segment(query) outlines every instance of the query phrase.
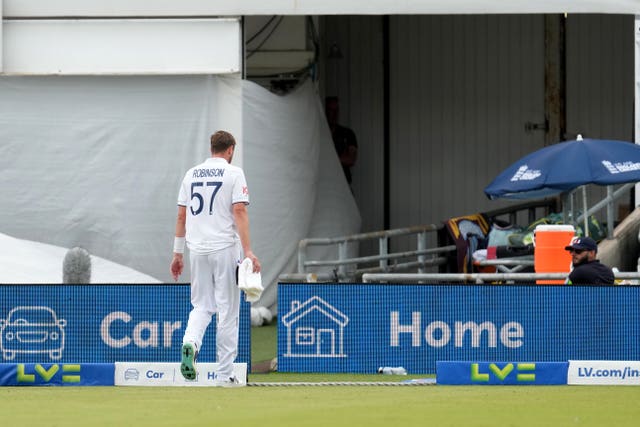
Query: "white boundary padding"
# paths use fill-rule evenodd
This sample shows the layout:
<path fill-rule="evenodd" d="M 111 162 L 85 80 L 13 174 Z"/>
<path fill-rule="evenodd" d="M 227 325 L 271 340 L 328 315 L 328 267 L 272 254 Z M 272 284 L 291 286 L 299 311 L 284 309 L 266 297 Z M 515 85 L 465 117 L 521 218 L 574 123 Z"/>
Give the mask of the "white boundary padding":
<path fill-rule="evenodd" d="M 574 361 L 570 360 L 569 364 L 567 383 L 571 385 L 640 385 L 640 361 Z"/>
<path fill-rule="evenodd" d="M 150 362 L 116 362 L 114 384 L 118 386 L 185 386 L 189 387 L 194 386 L 214 386 L 214 375 L 218 367 L 218 363 L 198 363 L 196 367 L 198 374 L 196 380 L 190 381 L 184 379 L 180 371 L 180 363 Z M 234 363 L 234 374 L 238 380 L 240 385 L 245 386 L 247 382 L 247 363 Z"/>

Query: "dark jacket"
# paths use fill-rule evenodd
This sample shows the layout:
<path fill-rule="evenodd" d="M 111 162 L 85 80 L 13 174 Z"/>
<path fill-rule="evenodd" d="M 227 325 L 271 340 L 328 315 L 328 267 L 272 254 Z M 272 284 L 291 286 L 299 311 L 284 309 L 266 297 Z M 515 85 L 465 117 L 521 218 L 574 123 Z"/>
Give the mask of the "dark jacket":
<path fill-rule="evenodd" d="M 580 285 L 614 285 L 614 275 L 613 270 L 596 260 L 575 266 L 573 270 L 569 275 L 567 284 Z"/>

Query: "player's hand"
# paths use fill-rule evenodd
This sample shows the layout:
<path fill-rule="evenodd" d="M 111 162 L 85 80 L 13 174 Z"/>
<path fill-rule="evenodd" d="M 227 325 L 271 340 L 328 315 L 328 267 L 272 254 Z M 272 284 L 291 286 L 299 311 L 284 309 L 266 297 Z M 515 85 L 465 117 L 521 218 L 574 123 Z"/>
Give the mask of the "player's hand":
<path fill-rule="evenodd" d="M 181 275 L 184 267 L 183 256 L 184 255 L 180 254 L 174 253 L 174 254 L 170 267 L 170 271 L 175 281 L 177 281 L 179 276 Z"/>
<path fill-rule="evenodd" d="M 251 259 L 253 266 L 253 273 L 257 273 L 261 271 L 261 265 L 258 259 L 252 251 L 250 251 L 245 254 L 245 257 Z"/>

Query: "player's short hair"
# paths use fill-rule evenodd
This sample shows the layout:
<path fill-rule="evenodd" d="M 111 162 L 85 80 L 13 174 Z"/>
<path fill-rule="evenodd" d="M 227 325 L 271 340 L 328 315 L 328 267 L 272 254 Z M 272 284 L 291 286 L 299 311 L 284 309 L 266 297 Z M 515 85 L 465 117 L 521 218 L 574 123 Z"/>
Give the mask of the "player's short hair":
<path fill-rule="evenodd" d="M 220 130 L 212 134 L 210 139 L 211 151 L 213 154 L 220 153 L 226 151 L 229 147 L 237 145 L 235 139 L 230 133 Z"/>

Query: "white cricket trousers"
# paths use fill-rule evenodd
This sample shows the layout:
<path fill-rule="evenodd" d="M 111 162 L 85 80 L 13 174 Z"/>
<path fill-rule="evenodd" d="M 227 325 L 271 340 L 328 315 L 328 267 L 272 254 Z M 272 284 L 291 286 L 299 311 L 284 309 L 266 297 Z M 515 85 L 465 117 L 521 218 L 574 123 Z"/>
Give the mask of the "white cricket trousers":
<path fill-rule="evenodd" d="M 209 254 L 202 255 L 190 253 L 191 277 L 191 303 L 193 307 L 190 314 L 182 343 L 192 342 L 200 350 L 206 329 L 211 322 L 213 314 L 217 313 L 216 343 L 217 361 L 220 367 L 216 372 L 217 379 L 226 380 L 233 375 L 233 363 L 237 355 L 238 347 L 240 296 L 240 291 L 236 282 L 236 268 L 240 259 L 241 251 L 240 245 L 238 244 Z"/>

